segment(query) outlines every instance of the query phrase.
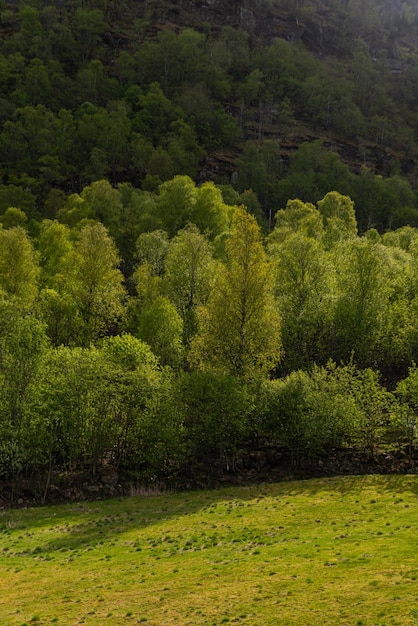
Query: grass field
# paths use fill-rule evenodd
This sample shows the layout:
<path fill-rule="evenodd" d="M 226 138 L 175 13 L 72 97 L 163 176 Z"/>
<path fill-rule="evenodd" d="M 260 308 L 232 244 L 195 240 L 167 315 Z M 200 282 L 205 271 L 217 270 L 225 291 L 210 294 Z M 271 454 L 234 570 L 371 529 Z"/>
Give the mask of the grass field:
<path fill-rule="evenodd" d="M 106 501 L 2 512 L 0 518 L 0 626 L 31 624 L 92 625 L 126 625 L 143 623 L 148 626 L 225 624 L 325 626 L 330 625 L 418 625 L 418 476 L 371 476 L 313 480 Z"/>

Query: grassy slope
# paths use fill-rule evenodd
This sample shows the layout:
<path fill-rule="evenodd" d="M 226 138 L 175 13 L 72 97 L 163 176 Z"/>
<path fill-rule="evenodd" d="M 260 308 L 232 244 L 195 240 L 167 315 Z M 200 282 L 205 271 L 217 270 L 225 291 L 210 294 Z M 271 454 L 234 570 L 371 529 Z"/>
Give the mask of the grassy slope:
<path fill-rule="evenodd" d="M 418 476 L 375 476 L 315 480 L 150 497 L 143 497 L 0 513 L 0 624 L 94 624 L 203 625 L 229 623 L 257 625 L 406 625 L 418 624 L 418 533 Z"/>

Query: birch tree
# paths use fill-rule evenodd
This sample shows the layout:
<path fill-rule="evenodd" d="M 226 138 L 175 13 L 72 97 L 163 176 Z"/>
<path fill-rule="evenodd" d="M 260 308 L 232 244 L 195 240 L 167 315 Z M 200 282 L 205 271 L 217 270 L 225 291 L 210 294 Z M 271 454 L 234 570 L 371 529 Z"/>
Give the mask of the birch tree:
<path fill-rule="evenodd" d="M 193 343 L 192 352 L 192 359 L 204 367 L 214 368 L 234 375 L 246 381 L 251 381 L 265 375 L 276 366 L 281 357 L 282 349 L 280 331 L 280 319 L 273 296 L 273 285 L 274 275 L 263 246 L 259 228 L 255 219 L 242 208 L 237 208 L 233 216 L 231 234 L 226 244 L 227 262 L 219 267 L 206 307 L 199 309 L 199 333 Z"/>

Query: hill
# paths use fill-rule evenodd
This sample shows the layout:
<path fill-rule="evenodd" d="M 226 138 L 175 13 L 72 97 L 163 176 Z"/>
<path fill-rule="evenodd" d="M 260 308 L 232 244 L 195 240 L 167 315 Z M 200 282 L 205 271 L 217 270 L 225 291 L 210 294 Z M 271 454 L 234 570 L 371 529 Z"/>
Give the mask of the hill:
<path fill-rule="evenodd" d="M 152 191 L 176 174 L 189 174 L 199 183 L 210 178 L 219 184 L 232 184 L 240 193 L 252 187 L 267 214 L 284 206 L 288 198 L 297 195 L 303 200 L 316 201 L 332 188 L 345 193 L 351 190 L 362 229 L 375 225 L 380 230 L 418 221 L 414 196 L 392 191 L 383 193 L 385 206 L 378 219 L 371 219 L 364 195 L 375 195 L 370 185 L 361 192 L 366 176 L 401 177 L 407 187 L 415 188 L 417 157 L 415 141 L 418 88 L 418 15 L 414 2 L 339 0 L 281 0 L 146 2 L 38 2 L 31 0 L 23 5 L 4 0 L 0 8 L 0 168 L 1 172 L 0 211 L 15 205 L 34 218 L 55 216 L 67 193 L 77 192 L 96 179 L 107 178 L 114 185 L 125 181 Z M 318 193 L 295 180 L 294 156 L 300 147 L 317 141 L 349 168 L 343 178 L 334 174 Z M 318 149 L 316 155 L 308 154 L 314 174 L 325 157 Z M 262 169 L 262 175 L 251 176 L 248 171 Z"/>

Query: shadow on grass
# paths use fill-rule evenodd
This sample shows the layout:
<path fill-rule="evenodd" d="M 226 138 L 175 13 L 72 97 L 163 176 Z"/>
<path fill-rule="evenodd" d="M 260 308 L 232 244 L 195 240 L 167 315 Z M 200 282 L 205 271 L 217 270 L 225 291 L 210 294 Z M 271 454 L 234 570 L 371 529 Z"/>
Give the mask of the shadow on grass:
<path fill-rule="evenodd" d="M 26 528 L 32 533 L 38 531 L 41 540 L 43 532 L 55 534 L 54 538 L 48 537 L 47 541 L 26 552 L 26 554 L 43 555 L 58 552 L 85 550 L 103 545 L 108 549 L 122 534 L 151 527 L 159 523 L 182 518 L 187 526 L 187 516 L 220 511 L 240 507 L 253 501 L 257 503 L 266 498 L 275 500 L 278 505 L 300 496 L 308 499 L 332 495 L 343 496 L 354 495 L 368 489 L 383 493 L 388 492 L 399 495 L 408 493 L 418 497 L 418 475 L 363 475 L 313 479 L 224 488 L 213 490 L 170 493 L 150 497 L 138 496 L 92 502 L 74 503 L 37 509 L 8 511 L 0 516 L 0 526 L 12 528 L 20 533 Z"/>

